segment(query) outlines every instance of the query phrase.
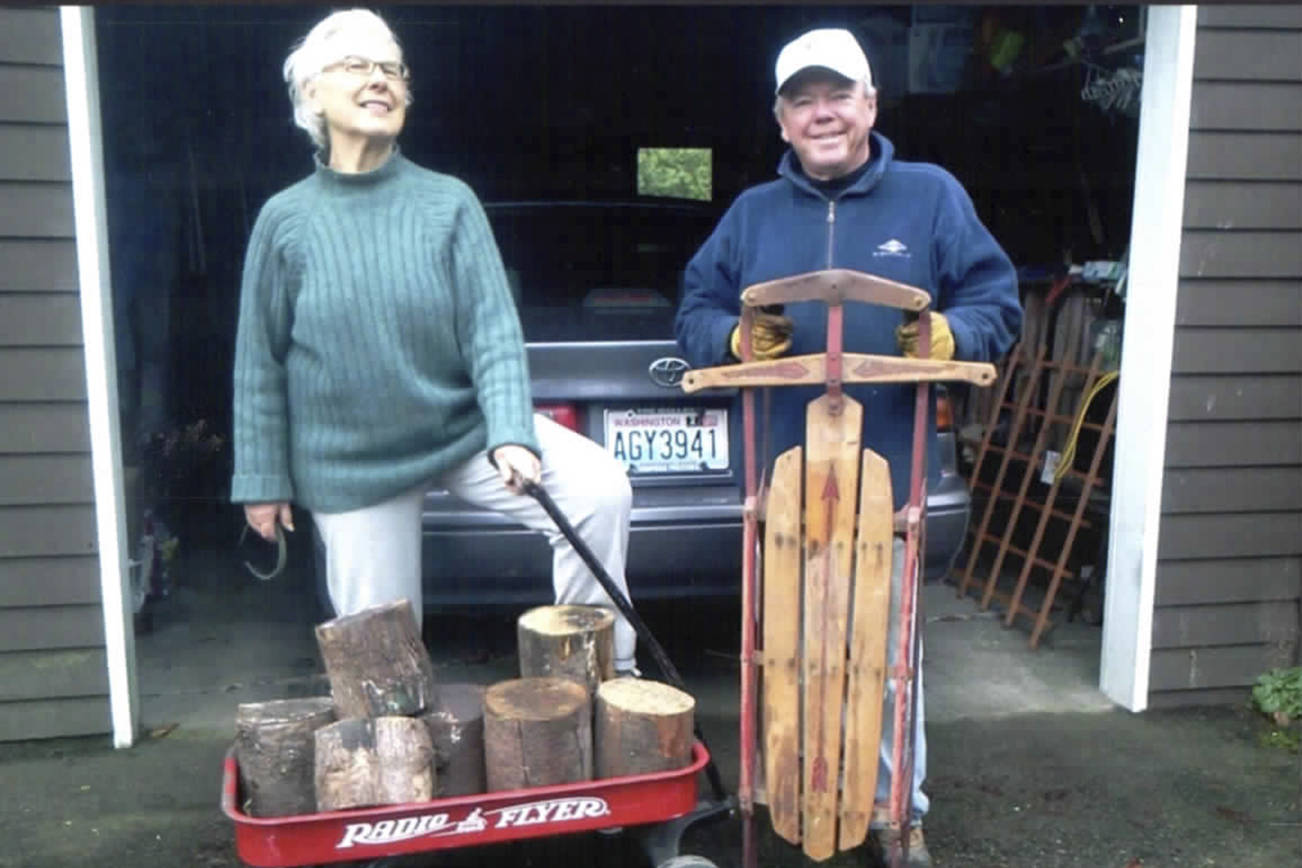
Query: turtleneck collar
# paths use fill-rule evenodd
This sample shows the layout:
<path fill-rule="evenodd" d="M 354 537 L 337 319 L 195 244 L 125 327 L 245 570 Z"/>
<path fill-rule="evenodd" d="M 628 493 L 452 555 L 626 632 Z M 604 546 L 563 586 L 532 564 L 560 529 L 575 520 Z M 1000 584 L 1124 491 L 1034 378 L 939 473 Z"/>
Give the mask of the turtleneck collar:
<path fill-rule="evenodd" d="M 323 183 L 345 189 L 354 189 L 378 184 L 396 175 L 405 159 L 401 154 L 396 142 L 384 163 L 372 170 L 358 173 L 344 173 L 331 168 L 322 160 L 322 152 L 318 151 L 314 154 L 315 174 Z"/>

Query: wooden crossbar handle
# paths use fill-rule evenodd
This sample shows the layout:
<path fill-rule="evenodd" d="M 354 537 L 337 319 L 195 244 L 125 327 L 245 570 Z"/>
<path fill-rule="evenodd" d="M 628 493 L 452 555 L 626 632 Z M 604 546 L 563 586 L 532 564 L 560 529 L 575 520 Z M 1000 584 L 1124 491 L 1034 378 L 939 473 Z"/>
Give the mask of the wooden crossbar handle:
<path fill-rule="evenodd" d="M 994 364 L 979 362 L 946 361 L 863 354 L 846 353 L 844 357 L 845 370 L 843 379 L 844 383 L 879 383 L 937 381 L 962 381 L 981 387 L 987 387 L 993 384 L 998 375 Z"/>
<path fill-rule="evenodd" d="M 843 383 L 905 383 L 951 381 L 961 381 L 984 387 L 992 385 L 996 377 L 996 367 L 988 363 L 931 360 L 867 354 L 847 353 L 843 356 Z M 826 354 L 819 353 L 792 357 L 691 370 L 684 375 L 681 386 L 684 392 L 690 394 L 704 389 L 719 388 L 798 385 L 816 385 L 824 383 Z"/>
<path fill-rule="evenodd" d="M 857 271 L 846 269 L 828 269 L 755 284 L 743 290 L 741 297 L 743 304 L 753 307 L 799 301 L 820 300 L 830 304 L 837 304 L 847 300 L 882 305 L 917 312 L 927 308 L 931 299 L 927 292 L 916 287 Z"/>

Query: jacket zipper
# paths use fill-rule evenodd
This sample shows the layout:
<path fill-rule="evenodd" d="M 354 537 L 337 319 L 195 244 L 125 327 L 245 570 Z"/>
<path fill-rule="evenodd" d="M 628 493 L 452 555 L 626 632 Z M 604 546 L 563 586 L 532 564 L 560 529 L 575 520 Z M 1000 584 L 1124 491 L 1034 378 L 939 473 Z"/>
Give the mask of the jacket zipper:
<path fill-rule="evenodd" d="M 835 215 L 835 200 L 828 200 L 827 224 L 828 228 L 827 253 L 826 268 L 831 269 L 833 265 L 834 241 Z"/>

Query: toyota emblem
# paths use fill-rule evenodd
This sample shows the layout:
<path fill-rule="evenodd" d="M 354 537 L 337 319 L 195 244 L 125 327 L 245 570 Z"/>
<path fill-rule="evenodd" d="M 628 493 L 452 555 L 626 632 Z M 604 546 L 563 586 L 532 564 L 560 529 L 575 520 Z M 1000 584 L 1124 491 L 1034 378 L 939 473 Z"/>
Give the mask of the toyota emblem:
<path fill-rule="evenodd" d="M 677 387 L 681 382 L 685 372 L 691 367 L 687 361 L 678 357 L 662 357 L 652 362 L 648 368 L 648 374 L 651 380 L 658 385 L 668 388 Z"/>

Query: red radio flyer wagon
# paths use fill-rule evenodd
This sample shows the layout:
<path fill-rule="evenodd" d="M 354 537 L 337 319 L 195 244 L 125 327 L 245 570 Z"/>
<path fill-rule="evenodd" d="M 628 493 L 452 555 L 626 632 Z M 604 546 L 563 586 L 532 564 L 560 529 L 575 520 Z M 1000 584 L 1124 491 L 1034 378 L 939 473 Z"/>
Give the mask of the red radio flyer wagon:
<path fill-rule="evenodd" d="M 405 804 L 267 818 L 252 817 L 243 812 L 239 769 L 233 745 L 224 760 L 221 807 L 235 825 L 237 856 L 249 865 L 270 868 L 349 862 L 629 826 L 653 868 L 714 868 L 714 863 L 700 857 L 679 857 L 681 835 L 692 823 L 733 813 L 737 802 L 726 791 L 697 724 L 691 762 L 682 769 L 507 791 L 499 791 Z M 664 650 L 599 561 L 541 485 L 526 482 L 525 493 L 536 499 L 564 534 L 638 634 L 668 683 L 686 692 L 686 685 Z M 706 772 L 714 798 L 698 800 L 698 773 Z"/>
<path fill-rule="evenodd" d="M 677 858 L 682 832 L 695 821 L 731 811 L 731 801 L 697 801 L 697 778 L 711 758 L 699 740 L 694 745 L 691 765 L 668 772 L 577 782 L 563 785 L 494 792 L 397 805 L 267 818 L 251 817 L 241 810 L 241 790 L 234 748 L 225 757 L 221 801 L 223 811 L 235 825 L 236 852 L 240 859 L 251 866 L 278 868 L 364 860 L 620 827 L 632 827 L 653 867 Z M 694 864 L 706 868 L 714 863 L 694 857 Z"/>

